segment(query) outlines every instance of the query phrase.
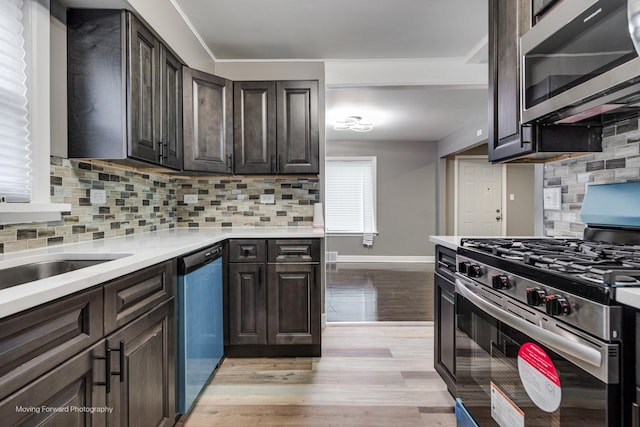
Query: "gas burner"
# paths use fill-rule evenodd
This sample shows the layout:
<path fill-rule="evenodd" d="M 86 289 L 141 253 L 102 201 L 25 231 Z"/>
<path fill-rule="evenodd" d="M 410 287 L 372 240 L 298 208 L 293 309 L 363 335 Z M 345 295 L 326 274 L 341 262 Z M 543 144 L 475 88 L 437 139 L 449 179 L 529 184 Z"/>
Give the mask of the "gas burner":
<path fill-rule="evenodd" d="M 584 273 L 577 276 L 580 277 L 591 282 L 600 284 L 603 283 L 602 276 L 598 274 L 594 273 Z"/>
<path fill-rule="evenodd" d="M 640 280 L 634 277 L 625 275 L 615 275 L 615 285 L 623 286 L 636 285 L 640 285 Z M 602 275 L 596 273 L 588 272 L 578 276 L 591 282 L 601 284 L 603 283 L 603 279 Z"/>

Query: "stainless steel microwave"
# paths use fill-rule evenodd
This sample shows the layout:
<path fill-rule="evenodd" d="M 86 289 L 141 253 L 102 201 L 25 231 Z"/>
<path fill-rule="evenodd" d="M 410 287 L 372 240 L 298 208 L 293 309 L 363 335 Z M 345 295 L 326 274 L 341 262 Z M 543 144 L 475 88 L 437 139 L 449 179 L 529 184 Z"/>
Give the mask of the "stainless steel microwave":
<path fill-rule="evenodd" d="M 640 60 L 632 38 L 634 20 L 632 14 L 639 0 L 564 0 L 521 37 L 520 44 L 522 58 L 521 113 L 522 123 L 552 123 L 563 124 L 599 120 L 604 116 L 613 116 L 640 110 Z"/>

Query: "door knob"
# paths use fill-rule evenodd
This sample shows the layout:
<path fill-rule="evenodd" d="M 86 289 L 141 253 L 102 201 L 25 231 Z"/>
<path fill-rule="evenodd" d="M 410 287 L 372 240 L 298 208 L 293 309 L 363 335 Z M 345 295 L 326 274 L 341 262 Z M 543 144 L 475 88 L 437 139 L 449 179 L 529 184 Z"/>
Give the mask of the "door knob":
<path fill-rule="evenodd" d="M 496 217 L 496 221 L 500 221 L 501 220 L 501 216 L 499 215 L 497 216 Z"/>

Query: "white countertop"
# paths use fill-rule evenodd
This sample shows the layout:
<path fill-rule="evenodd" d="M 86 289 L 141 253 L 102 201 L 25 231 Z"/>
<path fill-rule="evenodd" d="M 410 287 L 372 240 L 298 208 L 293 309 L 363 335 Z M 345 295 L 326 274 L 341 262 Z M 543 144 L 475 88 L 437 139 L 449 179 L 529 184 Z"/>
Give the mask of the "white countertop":
<path fill-rule="evenodd" d="M 78 243 L 55 246 L 39 249 L 0 255 L 0 269 L 53 258 L 95 259 L 101 256 L 109 257 L 121 254 L 131 254 L 114 260 L 10 288 L 0 290 L 0 318 L 16 313 L 111 280 L 147 267 L 182 255 L 229 238 L 324 238 L 324 229 L 308 227 L 275 227 L 271 228 L 217 228 L 177 229 Z"/>
<path fill-rule="evenodd" d="M 449 248 L 453 250 L 457 250 L 461 239 L 468 236 L 443 236 L 433 235 L 429 236 L 429 240 L 437 245 L 441 245 Z"/>
<path fill-rule="evenodd" d="M 640 288 L 616 288 L 614 299 L 618 302 L 625 305 L 638 309 L 640 309 Z"/>

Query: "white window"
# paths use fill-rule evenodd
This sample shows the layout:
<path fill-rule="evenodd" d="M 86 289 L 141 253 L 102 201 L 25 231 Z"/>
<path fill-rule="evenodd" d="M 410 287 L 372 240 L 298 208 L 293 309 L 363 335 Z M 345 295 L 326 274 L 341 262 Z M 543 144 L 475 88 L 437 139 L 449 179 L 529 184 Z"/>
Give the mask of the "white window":
<path fill-rule="evenodd" d="M 29 137 L 29 114 L 27 102 L 26 55 L 24 47 L 24 29 L 22 19 L 22 0 L 0 0 L 0 153 L 0 199 L 9 202 L 29 202 L 31 198 L 31 147 Z"/>
<path fill-rule="evenodd" d="M 0 195 L 7 203 L 0 202 L 0 224 L 52 221 L 60 218 L 60 212 L 71 210 L 71 205 L 64 203 L 50 204 L 50 61 L 50 0 L 0 0 Z"/>
<path fill-rule="evenodd" d="M 376 157 L 326 157 L 325 178 L 326 229 L 328 233 L 361 234 L 372 234 L 377 232 L 376 223 Z"/>

